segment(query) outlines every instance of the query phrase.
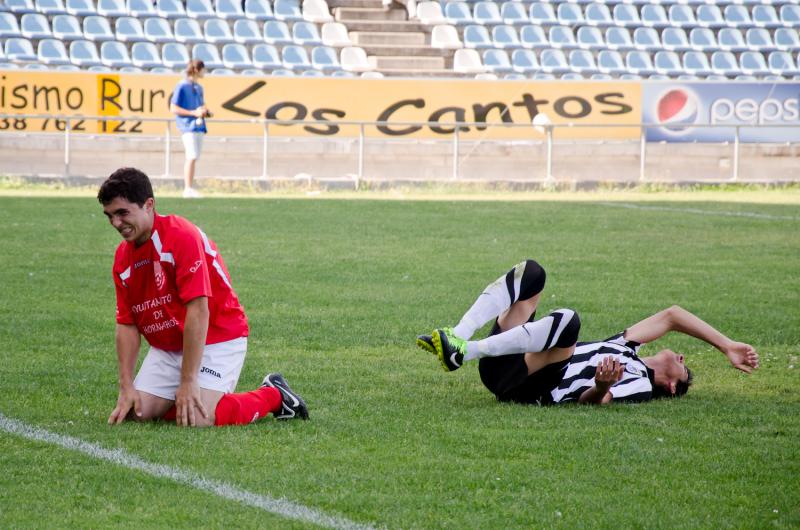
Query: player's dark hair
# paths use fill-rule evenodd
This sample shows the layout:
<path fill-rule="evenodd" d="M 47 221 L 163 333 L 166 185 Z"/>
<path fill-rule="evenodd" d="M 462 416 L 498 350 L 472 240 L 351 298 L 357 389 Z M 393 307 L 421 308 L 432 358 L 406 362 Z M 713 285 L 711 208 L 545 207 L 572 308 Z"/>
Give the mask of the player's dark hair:
<path fill-rule="evenodd" d="M 104 181 L 99 190 L 97 197 L 100 203 L 105 206 L 111 203 L 115 198 L 120 197 L 125 199 L 142 207 L 147 199 L 154 197 L 152 187 L 150 180 L 146 174 L 140 170 L 135 168 L 120 168 L 114 172 Z"/>
<path fill-rule="evenodd" d="M 198 59 L 196 59 L 189 62 L 186 69 L 186 75 L 190 77 L 194 77 L 201 71 L 205 69 L 205 65 L 203 61 Z"/>
<path fill-rule="evenodd" d="M 678 381 L 675 388 L 675 392 L 673 395 L 667 390 L 659 386 L 654 386 L 653 389 L 652 396 L 654 399 L 663 398 L 676 398 L 685 395 L 693 382 L 693 372 L 686 366 L 687 376 L 687 381 Z"/>

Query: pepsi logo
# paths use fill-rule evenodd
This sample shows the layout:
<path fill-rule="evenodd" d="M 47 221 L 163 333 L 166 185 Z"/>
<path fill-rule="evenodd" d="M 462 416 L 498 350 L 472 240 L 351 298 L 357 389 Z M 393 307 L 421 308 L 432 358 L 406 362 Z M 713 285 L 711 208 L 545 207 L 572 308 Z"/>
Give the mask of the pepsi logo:
<path fill-rule="evenodd" d="M 692 130 L 692 126 L 697 123 L 700 114 L 698 101 L 698 97 L 692 92 L 684 88 L 672 88 L 663 93 L 656 101 L 656 112 L 657 122 L 663 125 L 664 129 L 676 133 L 685 133 Z"/>

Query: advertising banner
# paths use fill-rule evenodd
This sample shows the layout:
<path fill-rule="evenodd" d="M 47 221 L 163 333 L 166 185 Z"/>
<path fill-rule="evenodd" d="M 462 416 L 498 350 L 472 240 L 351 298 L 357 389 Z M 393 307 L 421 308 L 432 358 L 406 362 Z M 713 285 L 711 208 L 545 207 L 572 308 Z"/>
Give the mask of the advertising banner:
<path fill-rule="evenodd" d="M 710 82 L 696 83 L 649 82 L 644 84 L 642 91 L 642 117 L 644 123 L 661 125 L 647 128 L 646 137 L 647 141 L 688 142 L 717 142 L 734 141 L 735 129 L 724 125 L 740 125 L 740 142 L 800 142 L 800 117 L 799 112 L 800 82 L 725 83 Z M 794 125 L 794 127 L 775 127 L 775 125 Z"/>
<path fill-rule="evenodd" d="M 275 124 L 270 126 L 271 133 L 283 136 L 359 136 L 359 126 L 325 122 L 381 121 L 389 124 L 364 128 L 366 136 L 389 138 L 449 138 L 454 134 L 453 122 L 472 122 L 478 125 L 459 129 L 459 136 L 464 139 L 542 139 L 545 128 L 530 125 L 537 115 L 544 114 L 550 123 L 578 125 L 553 129 L 556 139 L 631 139 L 639 137 L 641 86 L 634 82 L 548 82 L 412 79 L 295 78 L 235 76 L 209 76 L 202 80 L 207 106 L 214 114 L 208 121 L 209 134 L 226 136 L 259 135 L 264 127 L 257 123 L 225 124 L 219 120 L 251 120 L 265 118 L 280 120 L 307 120 L 305 124 Z M 19 114 L 61 114 L 73 116 L 120 116 L 142 118 L 173 118 L 169 111 L 169 99 L 180 75 L 14 71 L 0 71 L 0 112 Z M 76 120 L 70 124 L 75 132 L 98 134 L 165 134 L 165 124 L 142 121 L 118 121 Z M 6 119 L 0 122 L 0 131 L 62 131 L 64 124 L 57 120 Z M 428 125 L 411 125 L 407 122 L 432 122 Z"/>

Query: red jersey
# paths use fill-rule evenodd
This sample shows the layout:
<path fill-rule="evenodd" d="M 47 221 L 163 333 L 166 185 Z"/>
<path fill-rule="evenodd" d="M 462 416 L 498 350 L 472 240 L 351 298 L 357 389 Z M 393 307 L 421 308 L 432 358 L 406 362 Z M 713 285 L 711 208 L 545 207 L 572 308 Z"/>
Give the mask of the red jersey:
<path fill-rule="evenodd" d="M 116 321 L 121 324 L 135 325 L 151 346 L 173 352 L 183 351 L 183 332 L 186 312 L 185 304 L 195 298 L 202 296 L 208 297 L 209 321 L 206 344 L 213 344 L 247 336 L 248 328 L 246 316 L 232 287 L 227 269 L 214 243 L 194 224 L 178 216 L 162 216 L 156 213 L 150 239 L 138 248 L 133 242 L 123 241 L 117 249 L 113 269 L 117 300 Z"/>

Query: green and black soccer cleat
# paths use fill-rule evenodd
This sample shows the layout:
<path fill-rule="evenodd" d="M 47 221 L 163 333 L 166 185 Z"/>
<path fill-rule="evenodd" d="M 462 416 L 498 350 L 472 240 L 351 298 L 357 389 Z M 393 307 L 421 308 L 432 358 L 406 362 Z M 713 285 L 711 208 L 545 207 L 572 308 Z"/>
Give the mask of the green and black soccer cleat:
<path fill-rule="evenodd" d="M 466 350 L 466 341 L 454 335 L 452 328 L 438 329 L 433 331 L 431 339 L 435 352 L 446 371 L 453 371 L 461 367 Z"/>

